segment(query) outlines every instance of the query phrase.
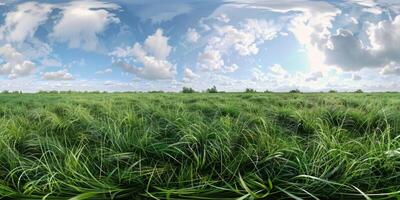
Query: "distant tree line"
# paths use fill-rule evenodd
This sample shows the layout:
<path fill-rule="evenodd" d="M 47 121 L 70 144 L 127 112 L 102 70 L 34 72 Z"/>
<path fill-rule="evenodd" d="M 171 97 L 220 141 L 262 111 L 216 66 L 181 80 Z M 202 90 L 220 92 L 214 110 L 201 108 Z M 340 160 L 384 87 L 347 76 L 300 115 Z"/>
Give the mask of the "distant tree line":
<path fill-rule="evenodd" d="M 66 91 L 48 90 L 50 91 L 43 90 L 39 90 L 39 91 L 35 93 L 42 94 L 60 94 L 81 93 L 89 93 L 93 94 L 108 93 L 164 93 L 164 91 L 160 90 L 156 90 L 144 92 L 138 91 L 113 92 L 103 91 L 74 91 L 70 90 Z M 197 91 L 190 87 L 183 87 L 181 91 L 179 92 L 184 93 L 196 93 L 200 92 L 207 93 L 223 93 L 226 91 L 219 91 L 216 87 L 215 85 L 209 88 L 208 88 L 204 91 Z M 2 93 L 0 94 L 23 94 L 23 92 L 21 91 L 14 91 L 4 90 L 0 92 Z M 255 89 L 251 88 L 247 88 L 243 91 L 246 93 L 259 93 L 262 91 L 258 91 Z M 294 93 L 292 94 L 302 93 L 299 89 L 293 89 L 288 91 L 288 93 Z M 356 90 L 351 93 L 364 93 L 364 91 L 360 89 Z M 335 90 L 329 90 L 328 93 L 336 93 L 339 91 Z M 274 93 L 270 90 L 266 90 L 262 92 L 265 93 Z M 386 91 L 392 93 L 397 93 L 395 92 L 394 92 Z M 323 93 L 322 91 L 319 93 Z"/>
<path fill-rule="evenodd" d="M 221 93 L 225 91 L 218 91 L 215 85 L 210 88 L 209 88 L 202 92 L 209 93 Z M 181 91 L 181 93 L 196 93 L 197 91 L 190 87 L 183 87 Z M 244 92 L 247 93 L 258 93 L 260 92 L 255 89 L 251 88 L 246 88 Z M 287 92 L 289 93 L 303 93 L 298 89 L 293 89 L 289 91 Z M 362 93 L 364 92 L 360 89 L 357 90 L 352 93 Z M 329 90 L 328 93 L 337 93 L 337 91 L 335 90 Z M 273 93 L 273 92 L 269 90 L 265 90 L 264 93 Z M 323 93 L 323 91 L 320 92 Z"/>

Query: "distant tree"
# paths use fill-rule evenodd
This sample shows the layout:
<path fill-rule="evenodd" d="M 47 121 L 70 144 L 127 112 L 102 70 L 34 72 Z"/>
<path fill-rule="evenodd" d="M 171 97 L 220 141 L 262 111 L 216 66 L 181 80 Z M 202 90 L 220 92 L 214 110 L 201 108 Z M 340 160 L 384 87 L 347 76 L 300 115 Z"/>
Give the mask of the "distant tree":
<path fill-rule="evenodd" d="M 273 93 L 273 92 L 269 90 L 265 90 L 264 93 Z"/>
<path fill-rule="evenodd" d="M 182 93 L 195 93 L 196 91 L 190 87 L 183 87 L 182 89 Z"/>
<path fill-rule="evenodd" d="M 8 94 L 10 92 L 7 90 L 3 90 L 2 93 L 4 94 Z"/>
<path fill-rule="evenodd" d="M 258 92 L 254 89 L 250 88 L 246 88 L 245 93 L 255 93 Z"/>
<path fill-rule="evenodd" d="M 335 90 L 329 90 L 329 93 L 337 93 L 337 91 Z"/>
<path fill-rule="evenodd" d="M 216 86 L 215 85 L 212 87 L 207 89 L 206 92 L 209 93 L 218 93 Z"/>
<path fill-rule="evenodd" d="M 354 92 L 356 93 L 362 93 L 364 92 L 360 89 L 359 89 Z"/>
<path fill-rule="evenodd" d="M 290 90 L 289 93 L 301 93 L 300 90 L 296 89 L 292 90 Z"/>

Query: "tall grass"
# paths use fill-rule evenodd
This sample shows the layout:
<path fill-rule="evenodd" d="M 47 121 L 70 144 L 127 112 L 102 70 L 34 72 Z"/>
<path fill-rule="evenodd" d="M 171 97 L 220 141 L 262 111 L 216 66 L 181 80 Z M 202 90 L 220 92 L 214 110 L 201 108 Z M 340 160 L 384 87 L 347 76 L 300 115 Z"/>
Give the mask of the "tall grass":
<path fill-rule="evenodd" d="M 251 199 L 382 199 L 400 198 L 400 95 L 395 93 L 357 94 L 330 93 L 326 94 L 276 94 L 272 93 L 176 94 L 161 93 L 147 94 L 4 94 L 0 95 L 0 196 L 4 198 L 31 199 Z"/>

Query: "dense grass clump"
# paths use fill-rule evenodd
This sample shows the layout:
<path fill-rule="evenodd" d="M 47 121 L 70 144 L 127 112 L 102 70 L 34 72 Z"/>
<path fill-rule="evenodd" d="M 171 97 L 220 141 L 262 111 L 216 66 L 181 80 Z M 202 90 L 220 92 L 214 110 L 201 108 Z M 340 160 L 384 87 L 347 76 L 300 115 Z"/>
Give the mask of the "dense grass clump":
<path fill-rule="evenodd" d="M 395 93 L 348 93 L 302 94 L 297 92 L 284 94 L 272 93 L 213 93 L 172 94 L 164 93 L 79 94 L 71 93 L 11 94 L 0 94 L 0 197 L 20 199 L 191 199 L 368 199 L 400 198 L 400 95 Z"/>

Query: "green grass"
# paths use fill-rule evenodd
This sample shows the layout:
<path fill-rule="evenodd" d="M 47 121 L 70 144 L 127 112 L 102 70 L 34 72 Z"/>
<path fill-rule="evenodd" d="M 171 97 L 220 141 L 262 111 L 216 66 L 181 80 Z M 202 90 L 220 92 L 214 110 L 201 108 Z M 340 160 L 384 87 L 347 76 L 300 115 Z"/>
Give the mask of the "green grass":
<path fill-rule="evenodd" d="M 202 94 L 159 94 L 155 93 L 87 94 L 0 94 L 0 196 L 4 198 L 31 199 L 175 199 L 373 199 L 400 198 L 400 94 L 388 93 L 357 94 L 353 93 L 307 94 L 246 93 Z"/>

